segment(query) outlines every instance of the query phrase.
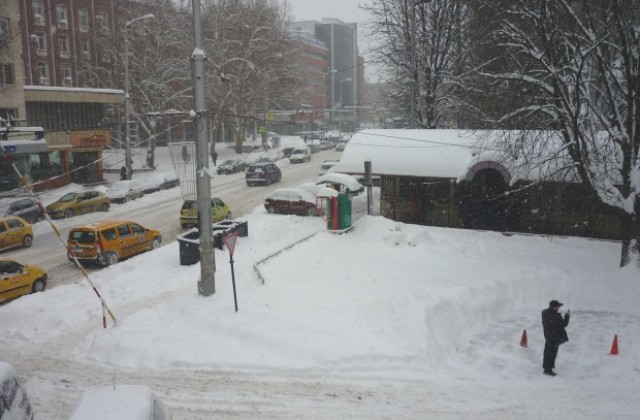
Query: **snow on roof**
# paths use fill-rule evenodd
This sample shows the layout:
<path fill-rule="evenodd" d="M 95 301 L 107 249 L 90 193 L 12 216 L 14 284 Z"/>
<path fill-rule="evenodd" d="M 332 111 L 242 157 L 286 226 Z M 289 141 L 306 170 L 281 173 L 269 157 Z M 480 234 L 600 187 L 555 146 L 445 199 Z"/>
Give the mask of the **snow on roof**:
<path fill-rule="evenodd" d="M 317 178 L 316 184 L 327 183 L 331 183 L 344 185 L 349 190 L 354 192 L 363 189 L 363 186 L 352 176 L 341 173 L 328 173 Z"/>
<path fill-rule="evenodd" d="M 478 141 L 477 137 L 470 132 L 457 130 L 410 130 L 406 129 L 390 130 L 366 130 L 355 133 L 348 142 L 339 163 L 335 166 L 333 172 L 364 174 L 364 161 L 372 161 L 372 174 L 383 175 L 394 175 L 428 177 L 457 178 L 466 171 L 467 165 L 472 157 L 471 147 Z"/>
<path fill-rule="evenodd" d="M 51 86 L 29 85 L 25 85 L 24 88 L 26 90 L 54 91 L 77 92 L 103 93 L 108 94 L 117 94 L 124 95 L 124 91 L 120 89 L 110 89 L 88 88 L 85 87 L 81 88 L 67 87 Z"/>
<path fill-rule="evenodd" d="M 364 161 L 371 161 L 373 174 L 457 179 L 458 180 L 471 180 L 477 171 L 488 167 L 499 171 L 507 183 L 522 180 L 538 180 L 553 174 L 551 178 L 564 181 L 575 180 L 571 170 L 561 169 L 567 167 L 566 153 L 562 153 L 562 142 L 555 132 L 530 131 L 524 134 L 532 138 L 532 148 L 527 156 L 513 157 L 502 151 L 499 144 L 523 134 L 521 131 L 481 130 L 420 130 L 400 129 L 392 130 L 377 129 L 356 132 L 347 144 L 339 163 L 332 168 L 332 172 L 364 174 Z M 531 161 L 532 156 L 540 156 L 536 161 Z M 559 159 L 548 159 L 556 154 Z M 523 162 L 522 157 L 527 157 L 528 162 Z"/>

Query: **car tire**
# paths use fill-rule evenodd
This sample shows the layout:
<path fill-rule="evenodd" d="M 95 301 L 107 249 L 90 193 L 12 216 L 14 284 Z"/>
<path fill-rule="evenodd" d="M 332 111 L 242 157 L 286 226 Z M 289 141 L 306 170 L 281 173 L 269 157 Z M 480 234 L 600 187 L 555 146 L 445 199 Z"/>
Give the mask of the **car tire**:
<path fill-rule="evenodd" d="M 155 249 L 159 248 L 161 243 L 160 238 L 157 237 L 153 239 L 151 246 L 151 250 L 155 250 Z"/>
<path fill-rule="evenodd" d="M 230 211 L 226 214 L 225 218 L 228 220 L 232 220 L 233 218 L 232 212 Z"/>
<path fill-rule="evenodd" d="M 115 252 L 107 252 L 104 259 L 104 265 L 105 267 L 117 264 L 118 260 L 118 254 Z"/>
<path fill-rule="evenodd" d="M 45 290 L 46 284 L 44 280 L 40 279 L 39 279 L 35 281 L 32 286 L 32 293 L 42 292 Z"/>
<path fill-rule="evenodd" d="M 267 178 L 266 185 L 269 186 L 270 186 L 272 182 L 271 179 Z"/>
<path fill-rule="evenodd" d="M 33 240 L 32 236 L 30 235 L 25 235 L 23 238 L 22 245 L 24 248 L 28 248 L 32 246 Z"/>
<path fill-rule="evenodd" d="M 309 216 L 315 216 L 316 214 L 316 210 L 317 209 L 309 207 L 311 208 L 308 208 L 306 213 L 308 217 Z"/>
<path fill-rule="evenodd" d="M 64 218 L 70 218 L 74 216 L 74 213 L 72 209 L 66 209 L 64 213 Z"/>
<path fill-rule="evenodd" d="M 109 209 L 109 205 L 105 203 L 101 204 L 99 211 L 100 210 L 102 212 L 107 212 Z"/>
<path fill-rule="evenodd" d="M 275 208 L 270 206 L 271 207 L 267 207 L 267 212 L 270 214 L 274 214 L 275 212 Z"/>

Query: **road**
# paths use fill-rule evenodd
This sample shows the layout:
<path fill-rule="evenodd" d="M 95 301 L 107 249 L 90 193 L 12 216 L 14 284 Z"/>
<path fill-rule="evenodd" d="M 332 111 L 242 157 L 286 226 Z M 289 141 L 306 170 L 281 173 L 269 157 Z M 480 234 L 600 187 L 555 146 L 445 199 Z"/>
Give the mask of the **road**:
<path fill-rule="evenodd" d="M 183 201 L 178 187 L 149 195 L 137 200 L 122 204 L 113 204 L 107 214 L 99 212 L 54 221 L 65 241 L 70 229 L 76 226 L 108 219 L 116 219 L 133 220 L 146 227 L 160 230 L 163 238 L 163 245 L 170 243 L 183 231 L 179 224 L 179 213 Z M 230 206 L 233 216 L 240 217 L 253 211 L 256 206 L 260 205 L 271 192 L 279 188 L 297 186 L 305 182 L 312 182 L 317 178 L 320 165 L 324 160 L 339 158 L 339 152 L 332 151 L 322 151 L 313 155 L 311 162 L 298 164 L 292 164 L 286 159 L 277 162 L 283 173 L 282 182 L 262 187 L 248 187 L 244 180 L 244 173 L 215 176 L 212 182 L 212 195 L 218 197 Z M 11 250 L 3 253 L 3 257 L 15 259 L 24 263 L 38 265 L 47 271 L 50 277 L 48 288 L 77 281 L 82 277 L 79 271 L 67 258 L 64 246 L 45 220 L 34 225 L 34 241 L 31 248 Z M 101 269 L 96 267 L 87 267 L 89 272 Z"/>

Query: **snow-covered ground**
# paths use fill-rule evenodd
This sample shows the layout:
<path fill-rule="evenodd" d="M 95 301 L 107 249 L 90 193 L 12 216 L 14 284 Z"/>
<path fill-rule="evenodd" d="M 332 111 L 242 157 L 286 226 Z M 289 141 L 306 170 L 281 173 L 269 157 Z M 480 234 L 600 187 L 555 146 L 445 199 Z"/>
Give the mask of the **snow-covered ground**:
<path fill-rule="evenodd" d="M 353 231 L 339 236 L 326 233 L 321 219 L 267 214 L 260 206 L 249 217 L 249 237 L 239 238 L 234 257 L 239 312 L 235 313 L 228 253 L 216 250 L 216 293 L 210 297 L 199 296 L 196 287 L 200 266 L 180 266 L 178 242 L 91 274 L 118 322 L 101 329 L 101 305 L 85 281 L 50 289 L 0 306 L 0 359 L 20 365 L 21 357 L 32 357 L 39 352 L 71 366 L 102 366 L 142 372 L 206 372 L 266 376 L 280 382 L 312 381 L 337 387 L 335 394 L 307 395 L 317 407 L 295 404 L 307 385 L 300 385 L 274 417 L 268 387 L 263 390 L 262 401 L 247 401 L 253 410 L 230 413 L 233 418 L 392 418 L 514 418 L 637 419 L 640 412 L 640 286 L 637 269 L 616 269 L 618 244 L 574 238 L 537 237 L 404 225 L 379 217 L 362 217 Z M 570 341 L 560 348 L 555 379 L 542 375 L 541 363 L 543 344 L 539 313 L 552 298 L 563 301 L 573 314 L 568 329 Z M 37 392 L 32 398 L 38 419 L 62 419 L 69 406 L 48 404 L 46 397 Z M 174 391 L 149 384 L 179 413 L 176 418 L 194 418 L 188 402 L 178 401 Z M 41 382 L 39 373 L 19 371 L 27 390 L 68 386 L 63 381 Z M 210 395 L 211 400 L 225 406 L 233 400 L 243 401 L 241 396 Z M 385 395 L 358 395 L 359 386 L 374 386 Z M 614 333 L 619 335 L 620 356 L 608 355 Z M 98 386 L 110 385 L 112 376 L 86 381 Z M 519 348 L 522 330 L 528 331 L 529 349 Z M 203 393 L 202 385 L 195 381 L 192 389 L 180 389 L 184 393 Z M 265 258 L 304 238 L 300 243 L 260 263 Z M 350 388 L 359 400 L 340 394 Z M 191 402 L 201 410 L 203 402 Z"/>

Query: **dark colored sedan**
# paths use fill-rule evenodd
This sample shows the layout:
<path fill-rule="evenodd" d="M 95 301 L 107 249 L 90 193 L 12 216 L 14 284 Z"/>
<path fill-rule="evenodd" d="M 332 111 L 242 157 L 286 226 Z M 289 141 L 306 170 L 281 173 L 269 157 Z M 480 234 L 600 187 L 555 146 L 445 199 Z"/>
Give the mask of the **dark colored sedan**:
<path fill-rule="evenodd" d="M 44 213 L 35 200 L 31 198 L 25 198 L 12 203 L 9 207 L 6 214 L 11 215 L 18 216 L 32 224 L 44 219 Z"/>
<path fill-rule="evenodd" d="M 265 208 L 269 213 L 292 214 L 307 216 L 314 216 L 317 214 L 316 205 L 316 198 L 307 191 L 297 188 L 283 188 L 275 191 L 265 200 L 264 204 Z"/>
<path fill-rule="evenodd" d="M 274 182 L 280 182 L 282 178 L 282 174 L 279 168 L 274 163 L 268 162 L 260 162 L 249 165 L 245 173 L 245 178 L 247 186 L 256 185 L 269 185 Z"/>
<path fill-rule="evenodd" d="M 243 160 L 239 159 L 228 159 L 223 162 L 217 167 L 217 174 L 230 174 L 243 171 L 246 169 L 246 164 Z"/>

